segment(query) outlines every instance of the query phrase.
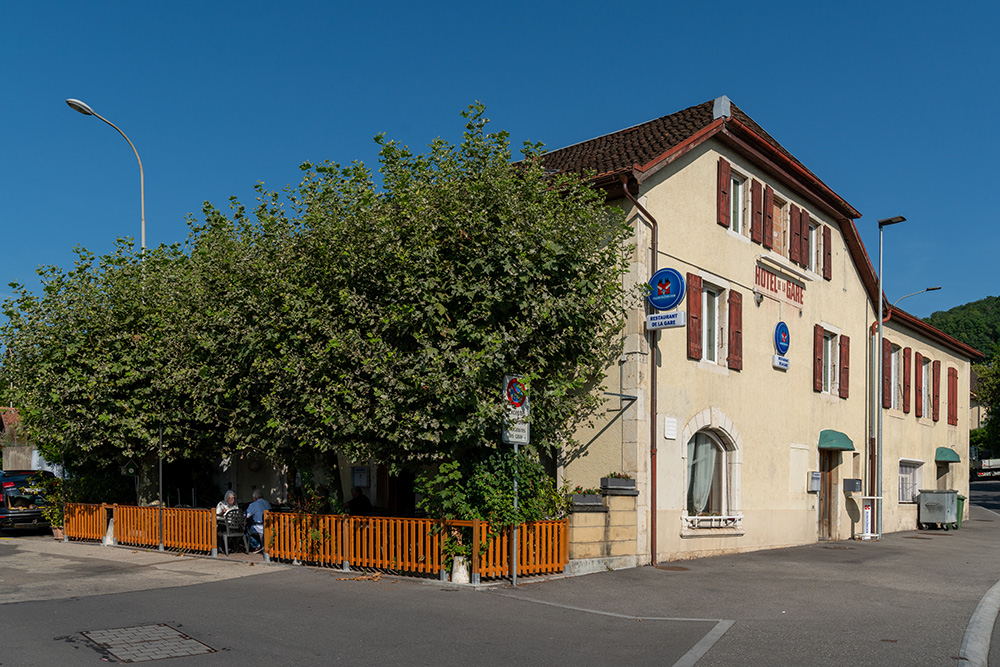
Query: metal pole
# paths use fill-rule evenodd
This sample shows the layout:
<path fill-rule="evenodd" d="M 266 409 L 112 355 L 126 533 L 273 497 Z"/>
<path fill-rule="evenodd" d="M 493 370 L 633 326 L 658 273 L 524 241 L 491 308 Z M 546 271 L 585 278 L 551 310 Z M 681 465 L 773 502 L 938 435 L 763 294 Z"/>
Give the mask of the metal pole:
<path fill-rule="evenodd" d="M 159 517 L 159 551 L 164 551 L 164 529 L 163 506 L 163 461 L 162 424 L 159 428 L 159 477 L 158 500 L 159 509 L 158 513 Z"/>
<path fill-rule="evenodd" d="M 513 532 L 513 547 L 512 562 L 513 566 L 512 575 L 512 586 L 517 587 L 518 561 L 518 530 L 519 522 L 517 517 L 518 503 L 518 445 L 515 441 L 514 446 L 514 453 L 515 457 L 514 466 L 514 478 L 513 482 L 514 496 L 513 506 L 514 510 L 515 522 Z M 478 553 L 473 556 L 478 558 Z"/>
<path fill-rule="evenodd" d="M 883 388 L 883 370 L 882 366 L 883 356 L 883 260 L 883 226 L 879 224 L 879 269 L 878 304 L 878 341 L 876 353 L 877 365 L 877 375 L 873 384 L 877 389 L 875 393 L 875 404 L 877 412 L 877 446 L 876 461 L 877 465 L 876 514 L 876 537 L 881 540 L 883 524 L 883 477 L 882 454 L 883 420 L 883 408 L 881 404 Z"/>

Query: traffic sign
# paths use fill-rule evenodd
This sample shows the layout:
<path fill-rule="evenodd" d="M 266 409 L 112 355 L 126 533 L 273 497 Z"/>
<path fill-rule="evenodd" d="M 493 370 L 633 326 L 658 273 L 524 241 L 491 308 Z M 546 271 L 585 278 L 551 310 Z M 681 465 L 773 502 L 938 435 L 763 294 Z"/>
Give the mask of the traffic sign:
<path fill-rule="evenodd" d="M 527 420 L 530 414 L 530 401 L 525 387 L 520 377 L 516 375 L 508 375 L 504 377 L 503 393 L 507 410 L 502 423 L 502 441 L 506 444 L 530 444 L 530 425 Z"/>

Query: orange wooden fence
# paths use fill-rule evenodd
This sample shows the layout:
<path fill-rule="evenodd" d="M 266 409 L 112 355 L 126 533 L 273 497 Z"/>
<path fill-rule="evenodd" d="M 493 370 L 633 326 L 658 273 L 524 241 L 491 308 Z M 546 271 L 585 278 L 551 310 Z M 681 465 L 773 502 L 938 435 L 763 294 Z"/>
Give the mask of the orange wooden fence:
<path fill-rule="evenodd" d="M 209 552 L 216 548 L 217 540 L 216 522 L 214 510 L 208 509 L 163 508 L 164 547 L 168 549 Z M 114 505 L 114 531 L 115 539 L 118 544 L 147 547 L 158 547 L 160 542 L 159 527 L 159 508 Z"/>
<path fill-rule="evenodd" d="M 445 569 L 442 547 L 447 530 L 454 528 L 471 528 L 473 552 L 479 551 L 481 555 L 471 563 L 473 579 L 507 577 L 512 571 L 512 530 L 506 529 L 490 541 L 490 525 L 481 521 L 450 521 L 443 524 L 435 520 L 388 517 L 360 517 L 266 512 L 265 517 L 264 549 L 270 558 L 324 565 L 339 566 L 345 563 L 355 567 L 390 570 L 407 573 L 438 573 Z M 568 522 L 564 520 L 534 522 L 522 525 L 519 531 L 519 575 L 562 572 L 568 561 Z"/>
<path fill-rule="evenodd" d="M 90 540 L 102 540 L 105 536 L 107 528 L 107 505 L 97 504 L 87 504 L 67 503 L 65 508 L 64 527 L 64 533 L 69 539 Z"/>

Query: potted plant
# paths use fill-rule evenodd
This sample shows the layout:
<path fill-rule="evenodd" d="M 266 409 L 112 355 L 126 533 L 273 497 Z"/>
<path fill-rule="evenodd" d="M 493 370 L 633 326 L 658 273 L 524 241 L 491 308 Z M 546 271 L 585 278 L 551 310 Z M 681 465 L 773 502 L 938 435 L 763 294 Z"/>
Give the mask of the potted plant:
<path fill-rule="evenodd" d="M 601 504 L 601 500 L 598 489 L 586 488 L 578 485 L 574 487 L 569 495 L 570 502 L 575 505 L 597 505 Z"/>
<path fill-rule="evenodd" d="M 634 489 L 636 485 L 635 480 L 630 477 L 627 473 L 619 472 L 611 472 L 606 476 L 601 479 L 601 489 Z"/>
<path fill-rule="evenodd" d="M 44 500 L 44 504 L 40 505 L 41 516 L 49 523 L 54 538 L 61 541 L 64 537 L 63 527 L 64 523 L 64 480 L 53 475 L 36 474 L 31 480 Z"/>

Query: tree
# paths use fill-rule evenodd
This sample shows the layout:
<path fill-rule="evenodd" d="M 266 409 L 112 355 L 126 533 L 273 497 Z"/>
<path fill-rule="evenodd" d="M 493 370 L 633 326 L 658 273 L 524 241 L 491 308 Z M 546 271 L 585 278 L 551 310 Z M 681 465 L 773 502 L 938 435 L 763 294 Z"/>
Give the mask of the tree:
<path fill-rule="evenodd" d="M 974 369 L 977 375 L 976 392 L 979 399 L 986 407 L 986 419 L 983 427 L 973 432 L 972 444 L 982 451 L 989 453 L 991 457 L 1000 456 L 1000 344 L 992 346 L 990 356 L 983 363 L 976 365 Z"/>
<path fill-rule="evenodd" d="M 193 223 L 186 244 L 137 254 L 128 242 L 98 260 L 82 249 L 74 270 L 43 269 L 43 295 L 37 298 L 19 286 L 5 307 L 9 320 L 0 333 L 9 353 L 0 372 L 3 381 L 11 381 L 25 427 L 47 457 L 67 450 L 98 460 L 147 455 L 156 449 L 161 428 L 168 459 L 250 450 L 288 461 L 336 451 L 356 460 L 372 458 L 395 465 L 418 465 L 491 450 L 498 442 L 503 405 L 500 386 L 504 373 L 520 371 L 532 393 L 532 443 L 543 451 L 556 451 L 601 401 L 595 390 L 618 353 L 629 294 L 622 289 L 629 229 L 618 211 L 580 175 L 549 175 L 539 163 L 540 145 L 526 145 L 522 162 L 512 165 L 507 133 L 488 134 L 482 106 L 472 106 L 460 145 L 435 140 L 424 155 L 379 136 L 382 189 L 364 165 L 305 164 L 302 184 L 282 194 L 258 188 L 258 204 L 251 214 L 233 199 L 229 216 L 206 204 L 204 224 Z"/>

